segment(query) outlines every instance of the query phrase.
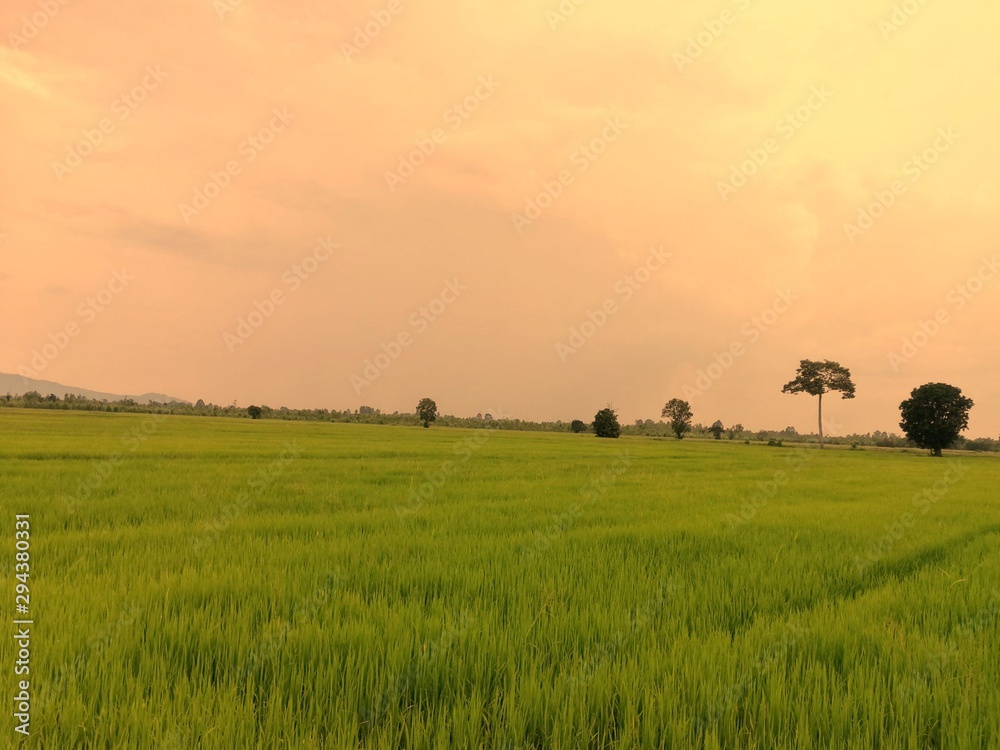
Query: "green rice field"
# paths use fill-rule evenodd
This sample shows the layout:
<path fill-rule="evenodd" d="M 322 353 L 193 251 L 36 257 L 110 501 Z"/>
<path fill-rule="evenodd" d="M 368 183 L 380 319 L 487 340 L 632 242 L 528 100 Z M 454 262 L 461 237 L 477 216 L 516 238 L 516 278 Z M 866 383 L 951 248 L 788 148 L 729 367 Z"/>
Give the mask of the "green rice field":
<path fill-rule="evenodd" d="M 15 516 L 30 515 L 31 737 L 21 738 L 7 709 L 1 746 L 186 750 L 190 748 L 1000 748 L 1000 458 L 953 454 L 938 460 L 921 453 L 631 438 L 600 440 L 588 435 L 116 414 L 3 410 L 0 414 L 0 548 L 6 620 L 15 620 Z M 0 638 L 6 705 L 16 694 L 17 644 Z"/>

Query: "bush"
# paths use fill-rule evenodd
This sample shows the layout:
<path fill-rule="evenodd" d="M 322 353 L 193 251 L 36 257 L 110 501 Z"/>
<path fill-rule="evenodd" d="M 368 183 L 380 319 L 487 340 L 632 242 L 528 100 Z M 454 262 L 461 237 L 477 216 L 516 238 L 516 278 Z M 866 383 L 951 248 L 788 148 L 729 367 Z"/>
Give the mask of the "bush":
<path fill-rule="evenodd" d="M 995 440 L 988 438 L 979 438 L 966 441 L 964 449 L 977 452 L 995 452 L 1000 450 L 1000 441 Z"/>

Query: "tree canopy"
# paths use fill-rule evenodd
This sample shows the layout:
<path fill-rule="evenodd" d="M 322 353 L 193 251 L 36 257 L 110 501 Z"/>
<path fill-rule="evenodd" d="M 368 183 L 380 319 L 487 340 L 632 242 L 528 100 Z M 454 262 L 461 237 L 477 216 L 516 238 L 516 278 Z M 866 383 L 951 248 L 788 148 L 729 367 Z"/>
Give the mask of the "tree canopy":
<path fill-rule="evenodd" d="M 424 428 L 429 427 L 432 422 L 436 420 L 438 416 L 438 412 L 436 404 L 431 398 L 422 398 L 417 405 L 416 412 Z"/>
<path fill-rule="evenodd" d="M 680 399 L 674 398 L 669 401 L 664 407 L 661 413 L 661 417 L 668 418 L 671 428 L 675 434 L 676 439 L 680 440 L 686 432 L 690 431 L 693 413 L 688 402 Z"/>
<path fill-rule="evenodd" d="M 614 410 L 610 406 L 599 411 L 595 416 L 593 424 L 595 434 L 600 438 L 618 438 L 621 431 L 617 416 Z"/>
<path fill-rule="evenodd" d="M 805 393 L 818 397 L 818 426 L 821 449 L 824 443 L 822 412 L 822 396 L 829 392 L 840 392 L 843 399 L 853 399 L 855 395 L 855 386 L 851 379 L 851 372 L 837 362 L 829 360 L 817 361 L 802 359 L 795 378 L 784 386 L 781 392 L 794 394 Z"/>
<path fill-rule="evenodd" d="M 942 450 L 951 446 L 968 426 L 968 416 L 974 402 L 969 398 L 962 395 L 961 389 L 945 383 L 928 383 L 913 390 L 909 399 L 902 402 L 900 406 L 902 418 L 900 425 L 907 437 L 920 447 L 931 450 L 935 456 L 942 456 Z"/>

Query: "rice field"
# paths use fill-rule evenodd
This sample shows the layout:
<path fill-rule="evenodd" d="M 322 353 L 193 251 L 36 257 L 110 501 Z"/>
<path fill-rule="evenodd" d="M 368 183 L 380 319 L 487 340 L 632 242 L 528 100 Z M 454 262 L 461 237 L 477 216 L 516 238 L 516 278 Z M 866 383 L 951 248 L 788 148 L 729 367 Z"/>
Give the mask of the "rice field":
<path fill-rule="evenodd" d="M 31 737 L 22 742 L 7 711 L 4 734 L 27 748 L 227 748 L 1000 748 L 1000 460 L 989 456 L 931 458 L 920 453 L 837 450 L 635 438 L 601 441 L 589 435 L 0 410 L 0 496 L 5 528 L 0 545 L 9 620 L 14 620 L 14 514 L 31 516 Z M 0 644 L 7 699 L 14 696 L 15 643 L 6 637 Z"/>

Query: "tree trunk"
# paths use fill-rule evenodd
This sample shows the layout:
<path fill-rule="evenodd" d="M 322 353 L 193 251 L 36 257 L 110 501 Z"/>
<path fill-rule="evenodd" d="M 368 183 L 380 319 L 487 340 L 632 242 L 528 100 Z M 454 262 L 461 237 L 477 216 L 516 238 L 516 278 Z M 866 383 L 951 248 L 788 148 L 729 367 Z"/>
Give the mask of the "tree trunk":
<path fill-rule="evenodd" d="M 824 449 L 824 436 L 823 432 L 822 409 L 822 393 L 820 393 L 818 397 L 819 399 L 818 418 L 818 422 L 820 445 L 820 449 Z"/>
<path fill-rule="evenodd" d="M 933 451 L 933 456 L 937 457 L 941 457 L 942 455 L 942 449 L 940 448 L 934 448 Z"/>

